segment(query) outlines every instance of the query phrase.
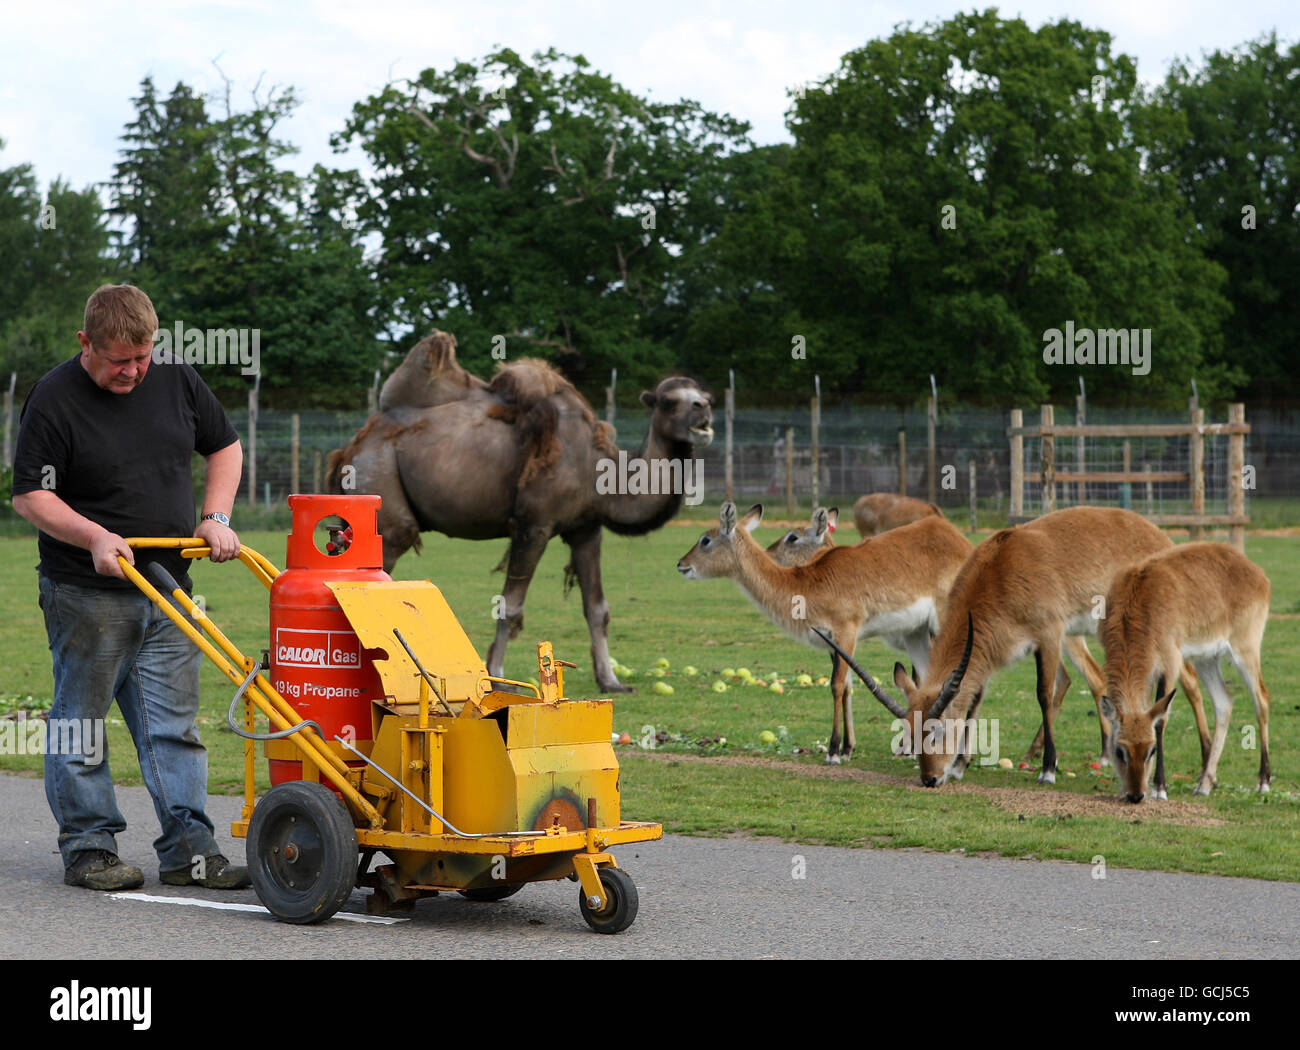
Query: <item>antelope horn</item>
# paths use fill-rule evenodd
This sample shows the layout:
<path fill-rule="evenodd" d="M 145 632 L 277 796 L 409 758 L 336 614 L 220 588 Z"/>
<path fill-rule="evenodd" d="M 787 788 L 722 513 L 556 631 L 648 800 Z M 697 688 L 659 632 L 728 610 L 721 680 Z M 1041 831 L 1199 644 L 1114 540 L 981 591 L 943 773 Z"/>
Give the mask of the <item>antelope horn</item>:
<path fill-rule="evenodd" d="M 968 631 L 963 654 L 960 664 L 952 673 L 944 684 L 939 696 L 926 715 L 927 720 L 940 718 L 955 696 L 965 675 L 972 649 L 973 637 L 973 616 L 968 612 Z"/>
<path fill-rule="evenodd" d="M 828 644 L 831 648 L 859 677 L 878 700 L 898 719 L 906 719 L 908 714 L 880 685 L 825 633 L 818 628 L 814 626 L 810 628 Z"/>

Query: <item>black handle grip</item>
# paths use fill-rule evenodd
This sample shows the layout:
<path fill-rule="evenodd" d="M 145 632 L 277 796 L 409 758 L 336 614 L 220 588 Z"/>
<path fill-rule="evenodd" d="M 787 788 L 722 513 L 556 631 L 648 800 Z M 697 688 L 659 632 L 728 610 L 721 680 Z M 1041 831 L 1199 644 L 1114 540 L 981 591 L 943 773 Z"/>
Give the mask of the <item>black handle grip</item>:
<path fill-rule="evenodd" d="M 147 570 L 148 574 L 153 577 L 154 581 L 169 595 L 181 587 L 163 565 L 157 562 L 151 562 Z"/>

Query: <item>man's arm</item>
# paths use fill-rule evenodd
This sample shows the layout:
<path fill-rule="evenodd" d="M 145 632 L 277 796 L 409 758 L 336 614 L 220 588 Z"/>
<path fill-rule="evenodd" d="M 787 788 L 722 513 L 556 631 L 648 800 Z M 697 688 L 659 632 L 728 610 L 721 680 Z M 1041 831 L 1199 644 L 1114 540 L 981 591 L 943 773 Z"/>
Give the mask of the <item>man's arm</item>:
<path fill-rule="evenodd" d="M 222 513 L 229 517 L 232 512 L 242 474 L 242 444 L 238 440 L 205 458 L 205 487 L 201 514 Z M 240 548 L 238 537 L 234 530 L 213 520 L 199 522 L 195 535 L 206 540 L 211 548 L 211 560 L 220 562 L 236 558 Z"/>
<path fill-rule="evenodd" d="M 42 531 L 58 540 L 91 551 L 96 573 L 126 579 L 116 558 L 120 555 L 130 564 L 135 564 L 133 553 L 123 538 L 78 513 L 52 491 L 42 490 L 14 495 L 12 502 L 15 511 Z"/>

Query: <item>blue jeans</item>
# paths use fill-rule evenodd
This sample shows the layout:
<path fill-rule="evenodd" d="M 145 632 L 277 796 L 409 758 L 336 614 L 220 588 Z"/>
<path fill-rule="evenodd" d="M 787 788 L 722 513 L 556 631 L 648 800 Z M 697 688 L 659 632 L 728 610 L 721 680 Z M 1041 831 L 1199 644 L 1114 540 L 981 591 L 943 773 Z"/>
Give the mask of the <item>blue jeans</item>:
<path fill-rule="evenodd" d="M 205 814 L 208 775 L 207 754 L 194 723 L 199 707 L 200 650 L 141 592 L 84 587 L 55 581 L 39 576 L 40 599 L 53 658 L 54 693 L 44 776 L 47 799 L 59 826 L 59 847 L 66 867 L 79 852 L 101 849 L 116 853 L 115 835 L 127 826 L 116 802 L 105 737 L 102 755 L 62 754 L 53 739 L 55 719 L 106 719 L 114 697 L 135 744 L 145 784 L 153 800 L 162 831 L 154 843 L 162 872 L 192 867 L 196 859 L 219 853 L 210 819 Z"/>

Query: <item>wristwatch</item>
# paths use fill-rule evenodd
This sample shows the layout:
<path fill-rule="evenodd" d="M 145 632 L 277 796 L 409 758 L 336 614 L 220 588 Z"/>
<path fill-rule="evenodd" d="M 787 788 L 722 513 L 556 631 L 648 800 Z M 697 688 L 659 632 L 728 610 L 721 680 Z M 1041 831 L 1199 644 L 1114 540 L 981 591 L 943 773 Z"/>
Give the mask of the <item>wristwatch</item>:
<path fill-rule="evenodd" d="M 230 527 L 230 519 L 225 513 L 218 512 L 202 515 L 200 521 L 214 520 L 219 524 L 226 527 Z"/>

